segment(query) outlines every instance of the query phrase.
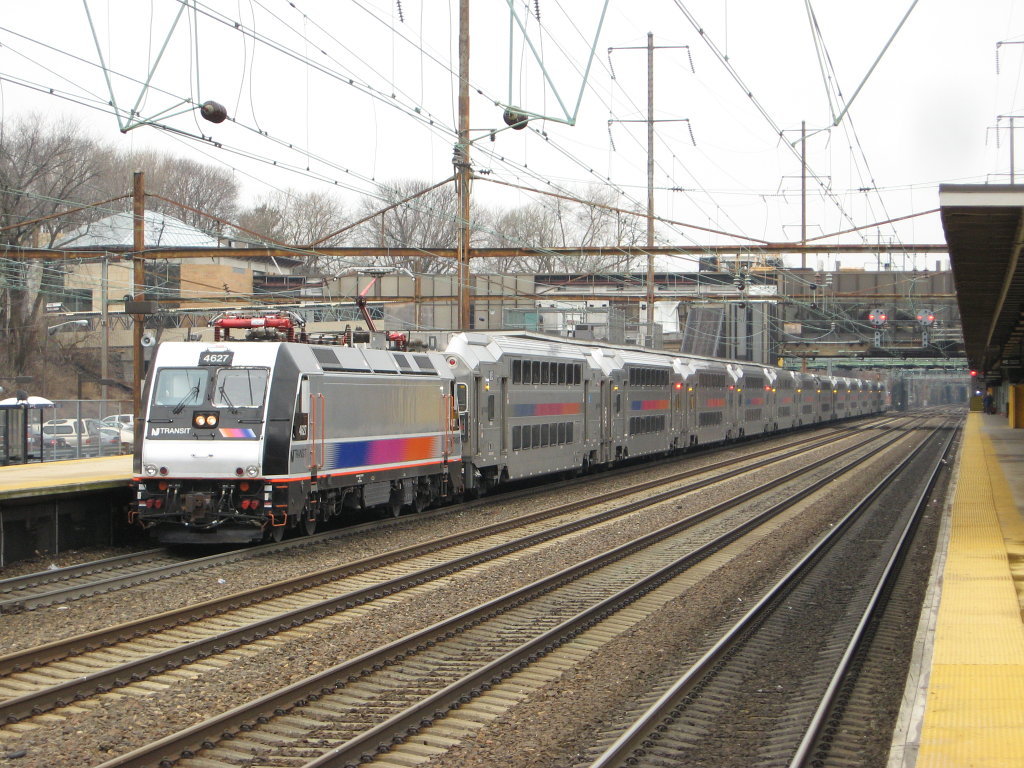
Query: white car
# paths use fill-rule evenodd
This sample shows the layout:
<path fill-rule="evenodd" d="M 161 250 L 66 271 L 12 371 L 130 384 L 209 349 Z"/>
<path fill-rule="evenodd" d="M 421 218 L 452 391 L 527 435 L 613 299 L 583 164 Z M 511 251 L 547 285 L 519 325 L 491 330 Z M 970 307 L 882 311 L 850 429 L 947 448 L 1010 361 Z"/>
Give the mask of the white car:
<path fill-rule="evenodd" d="M 120 447 L 122 452 L 130 452 L 133 450 L 134 438 L 134 414 L 117 414 L 105 417 L 100 421 L 100 425 L 105 428 L 110 428 L 117 429 L 120 434 Z"/>
<path fill-rule="evenodd" d="M 79 419 L 71 418 L 47 420 L 43 425 L 42 432 L 44 440 L 53 440 L 57 448 L 65 448 L 82 449 L 96 444 L 98 440 L 99 423 L 96 419 L 86 418 Z"/>

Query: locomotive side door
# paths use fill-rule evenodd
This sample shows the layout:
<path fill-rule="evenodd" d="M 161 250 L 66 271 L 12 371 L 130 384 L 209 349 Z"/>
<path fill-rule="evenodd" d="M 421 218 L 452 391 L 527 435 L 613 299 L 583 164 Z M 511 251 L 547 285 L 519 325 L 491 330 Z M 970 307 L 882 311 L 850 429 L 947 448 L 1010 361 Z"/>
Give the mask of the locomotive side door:
<path fill-rule="evenodd" d="M 313 480 L 325 468 L 327 403 L 323 388 L 323 376 L 319 375 L 308 376 L 304 374 L 300 380 L 296 400 L 296 404 L 292 427 L 292 445 L 291 470 L 296 471 L 308 470 Z"/>
<path fill-rule="evenodd" d="M 311 390 L 308 376 L 304 375 L 300 378 L 297 390 L 291 427 L 291 449 L 289 455 L 289 473 L 297 473 L 308 469 L 310 462 L 309 447 L 311 443 Z"/>

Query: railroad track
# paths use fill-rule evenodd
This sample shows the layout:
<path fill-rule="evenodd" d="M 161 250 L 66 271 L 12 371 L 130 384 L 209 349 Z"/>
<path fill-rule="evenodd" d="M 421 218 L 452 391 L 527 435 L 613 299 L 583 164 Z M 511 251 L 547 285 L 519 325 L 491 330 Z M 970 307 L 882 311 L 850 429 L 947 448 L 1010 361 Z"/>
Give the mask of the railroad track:
<path fill-rule="evenodd" d="M 424 629 L 146 747 L 104 763 L 104 768 L 157 764 L 190 768 L 241 765 L 253 760 L 265 764 L 316 766 L 361 764 L 375 760 L 387 765 L 412 765 L 438 753 L 537 688 L 557 678 L 582 658 L 683 593 L 705 571 L 716 568 L 715 556 L 734 543 L 771 536 L 784 517 L 796 514 L 801 503 L 856 467 L 877 458 L 882 440 L 890 447 L 918 437 L 903 430 L 895 435 L 885 435 L 812 462 L 816 472 L 794 471 L 693 516 L 687 517 L 450 619 Z M 696 544 L 692 529 L 699 530 L 701 542 Z M 698 517 L 710 525 L 696 526 Z M 825 471 L 831 462 L 842 466 Z"/>
<path fill-rule="evenodd" d="M 768 456 L 762 451 L 738 463 L 734 460 L 684 472 L 580 502 L 555 507 L 430 542 L 219 599 L 0 658 L 0 705 L 9 721 L 16 721 L 216 655 L 353 610 L 403 591 L 423 588 L 426 584 L 464 570 L 614 520 L 639 509 L 690 493 L 709 484 L 755 471 L 828 446 L 841 451 L 874 444 L 890 433 L 874 429 L 850 436 L 851 445 L 839 444 L 833 434 Z M 584 517 L 580 511 L 587 505 L 608 504 L 626 495 L 641 494 L 639 500 Z M 676 485 L 696 475 L 708 475 L 712 478 Z M 561 522 L 557 518 L 577 515 Z"/>
<path fill-rule="evenodd" d="M 220 566 L 255 557 L 272 556 L 283 551 L 359 535 L 367 531 L 395 525 L 404 525 L 409 518 L 399 520 L 378 520 L 288 541 L 266 544 L 257 548 L 247 547 L 195 558 L 158 548 L 0 580 L 0 614 L 8 614 L 62 603 Z M 419 519 L 451 513 L 492 501 L 488 498 L 487 502 L 477 502 L 420 514 Z M 828 429 L 829 434 L 843 434 L 852 430 L 863 429 L 865 425 L 845 426 Z M 793 441 L 790 445 L 815 444 L 823 439 L 819 434 Z M 509 500 L 537 492 L 531 489 L 505 494 L 502 498 Z M 603 474 L 607 477 L 635 471 L 633 466 Z M 753 456 L 768 455 L 778 448 L 771 448 L 749 454 Z M 878 425 L 892 424 L 895 420 L 890 417 L 876 421 Z M 734 448 L 727 446 L 714 449 L 707 454 Z M 679 461 L 677 456 L 664 463 Z"/>
<path fill-rule="evenodd" d="M 10 613 L 25 609 L 73 599 L 77 596 L 105 591 L 104 582 L 118 583 L 119 579 L 131 579 L 134 574 L 158 568 L 181 559 L 169 555 L 162 547 L 29 574 L 0 580 L 0 613 Z"/>
<path fill-rule="evenodd" d="M 597 757 L 586 764 L 591 768 L 615 768 L 687 764 L 698 756 L 704 765 L 755 765 L 801 767 L 816 765 L 863 765 L 855 756 L 862 745 L 855 740 L 863 735 L 870 704 L 862 701 L 849 724 L 845 715 L 854 693 L 856 672 L 865 666 L 865 648 L 881 618 L 912 541 L 912 535 L 953 442 L 955 431 L 945 426 L 934 431 L 942 439 L 925 441 L 873 489 L 867 496 L 695 664 L 665 687 L 664 692 Z M 909 503 L 900 499 L 909 485 L 920 490 Z"/>

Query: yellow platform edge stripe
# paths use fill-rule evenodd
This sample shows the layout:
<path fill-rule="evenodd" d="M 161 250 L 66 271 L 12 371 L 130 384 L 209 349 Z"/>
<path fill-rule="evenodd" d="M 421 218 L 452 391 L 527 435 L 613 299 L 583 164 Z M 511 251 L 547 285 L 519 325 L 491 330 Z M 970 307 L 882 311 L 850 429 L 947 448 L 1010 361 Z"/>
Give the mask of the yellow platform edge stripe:
<path fill-rule="evenodd" d="M 1024 628 L 1006 545 L 1024 534 L 1024 526 L 990 439 L 982 432 L 982 414 L 970 413 L 967 422 L 951 512 L 950 533 L 941 590 L 927 698 L 916 768 L 1005 768 L 1024 765 Z"/>

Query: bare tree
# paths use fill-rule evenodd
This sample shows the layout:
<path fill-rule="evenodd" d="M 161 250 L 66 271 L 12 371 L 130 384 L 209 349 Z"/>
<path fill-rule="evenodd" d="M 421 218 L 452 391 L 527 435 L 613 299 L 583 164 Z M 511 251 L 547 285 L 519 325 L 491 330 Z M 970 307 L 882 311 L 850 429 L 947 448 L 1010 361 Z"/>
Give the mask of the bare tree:
<path fill-rule="evenodd" d="M 25 374 L 33 353 L 37 351 L 41 309 L 49 288 L 61 285 L 63 272 L 59 262 L 21 260 L 17 248 L 33 246 L 50 247 L 69 222 L 66 217 L 35 223 L 37 219 L 54 214 L 64 209 L 97 201 L 98 181 L 110 152 L 85 134 L 78 125 L 68 119 L 49 124 L 38 114 L 9 123 L 0 123 L 0 228 L 0 245 L 14 247 L 5 249 L 6 267 L 0 274 L 0 330 L 5 368 L 17 375 Z"/>
<path fill-rule="evenodd" d="M 458 198 L 454 185 L 448 184 L 417 195 L 421 191 L 431 186 L 427 182 L 406 179 L 378 185 L 377 195 L 364 197 L 359 205 L 360 218 L 372 217 L 357 228 L 356 240 L 358 244 L 371 247 L 416 248 L 424 249 L 423 255 L 410 258 L 394 257 L 384 259 L 381 265 L 407 269 L 416 274 L 438 274 L 455 272 L 454 260 L 435 257 L 428 252 L 433 248 L 456 248 L 459 217 Z M 390 208 L 377 216 L 371 215 L 386 208 Z M 409 198 L 414 198 L 407 202 L 395 205 Z"/>
<path fill-rule="evenodd" d="M 543 251 L 559 241 L 558 221 L 552 209 L 539 203 L 529 205 L 483 215 L 483 221 L 478 224 L 483 231 L 482 238 L 484 247 L 504 248 L 537 249 L 528 255 L 486 259 L 482 271 L 509 274 L 538 272 L 537 266 L 546 260 Z"/>
<path fill-rule="evenodd" d="M 560 197 L 545 197 L 536 203 L 499 214 L 493 218 L 487 242 L 494 247 L 528 247 L 536 249 L 534 253 L 515 264 L 501 264 L 502 268 L 511 271 L 540 273 L 551 272 L 591 272 L 628 270 L 628 261 L 618 249 L 627 246 L 635 246 L 644 241 L 646 225 L 643 218 L 635 213 L 637 207 L 625 208 L 621 196 L 610 188 L 593 186 L 580 193 L 578 201 Z M 591 249 L 590 253 L 558 253 L 544 250 L 553 248 L 566 249 Z M 595 256 L 595 248 L 602 252 Z"/>
<path fill-rule="evenodd" d="M 258 199 L 252 207 L 241 212 L 236 220 L 240 227 L 249 232 L 239 232 L 240 239 L 253 240 L 252 233 L 272 241 L 309 249 L 305 257 L 308 274 L 337 276 L 352 266 L 348 262 L 316 251 L 318 247 L 334 247 L 343 245 L 350 234 L 343 229 L 348 221 L 343 203 L 335 196 L 322 191 L 303 192 L 290 189 L 285 191 L 275 192 Z"/>
<path fill-rule="evenodd" d="M 235 231 L 234 236 L 238 239 L 249 242 L 260 243 L 268 242 L 281 243 L 287 243 L 286 216 L 284 208 L 279 206 L 269 198 L 260 198 L 250 207 L 241 210 L 236 218 L 236 223 L 241 228 Z"/>
<path fill-rule="evenodd" d="M 231 221 L 236 214 L 239 185 L 231 172 L 217 166 L 159 152 L 147 150 L 133 153 L 122 152 L 112 158 L 105 169 L 103 181 L 111 195 L 130 192 L 134 172 L 141 171 L 145 173 L 145 189 L 147 193 L 147 209 L 171 216 L 215 236 L 226 234 L 226 227 L 218 220 Z"/>

